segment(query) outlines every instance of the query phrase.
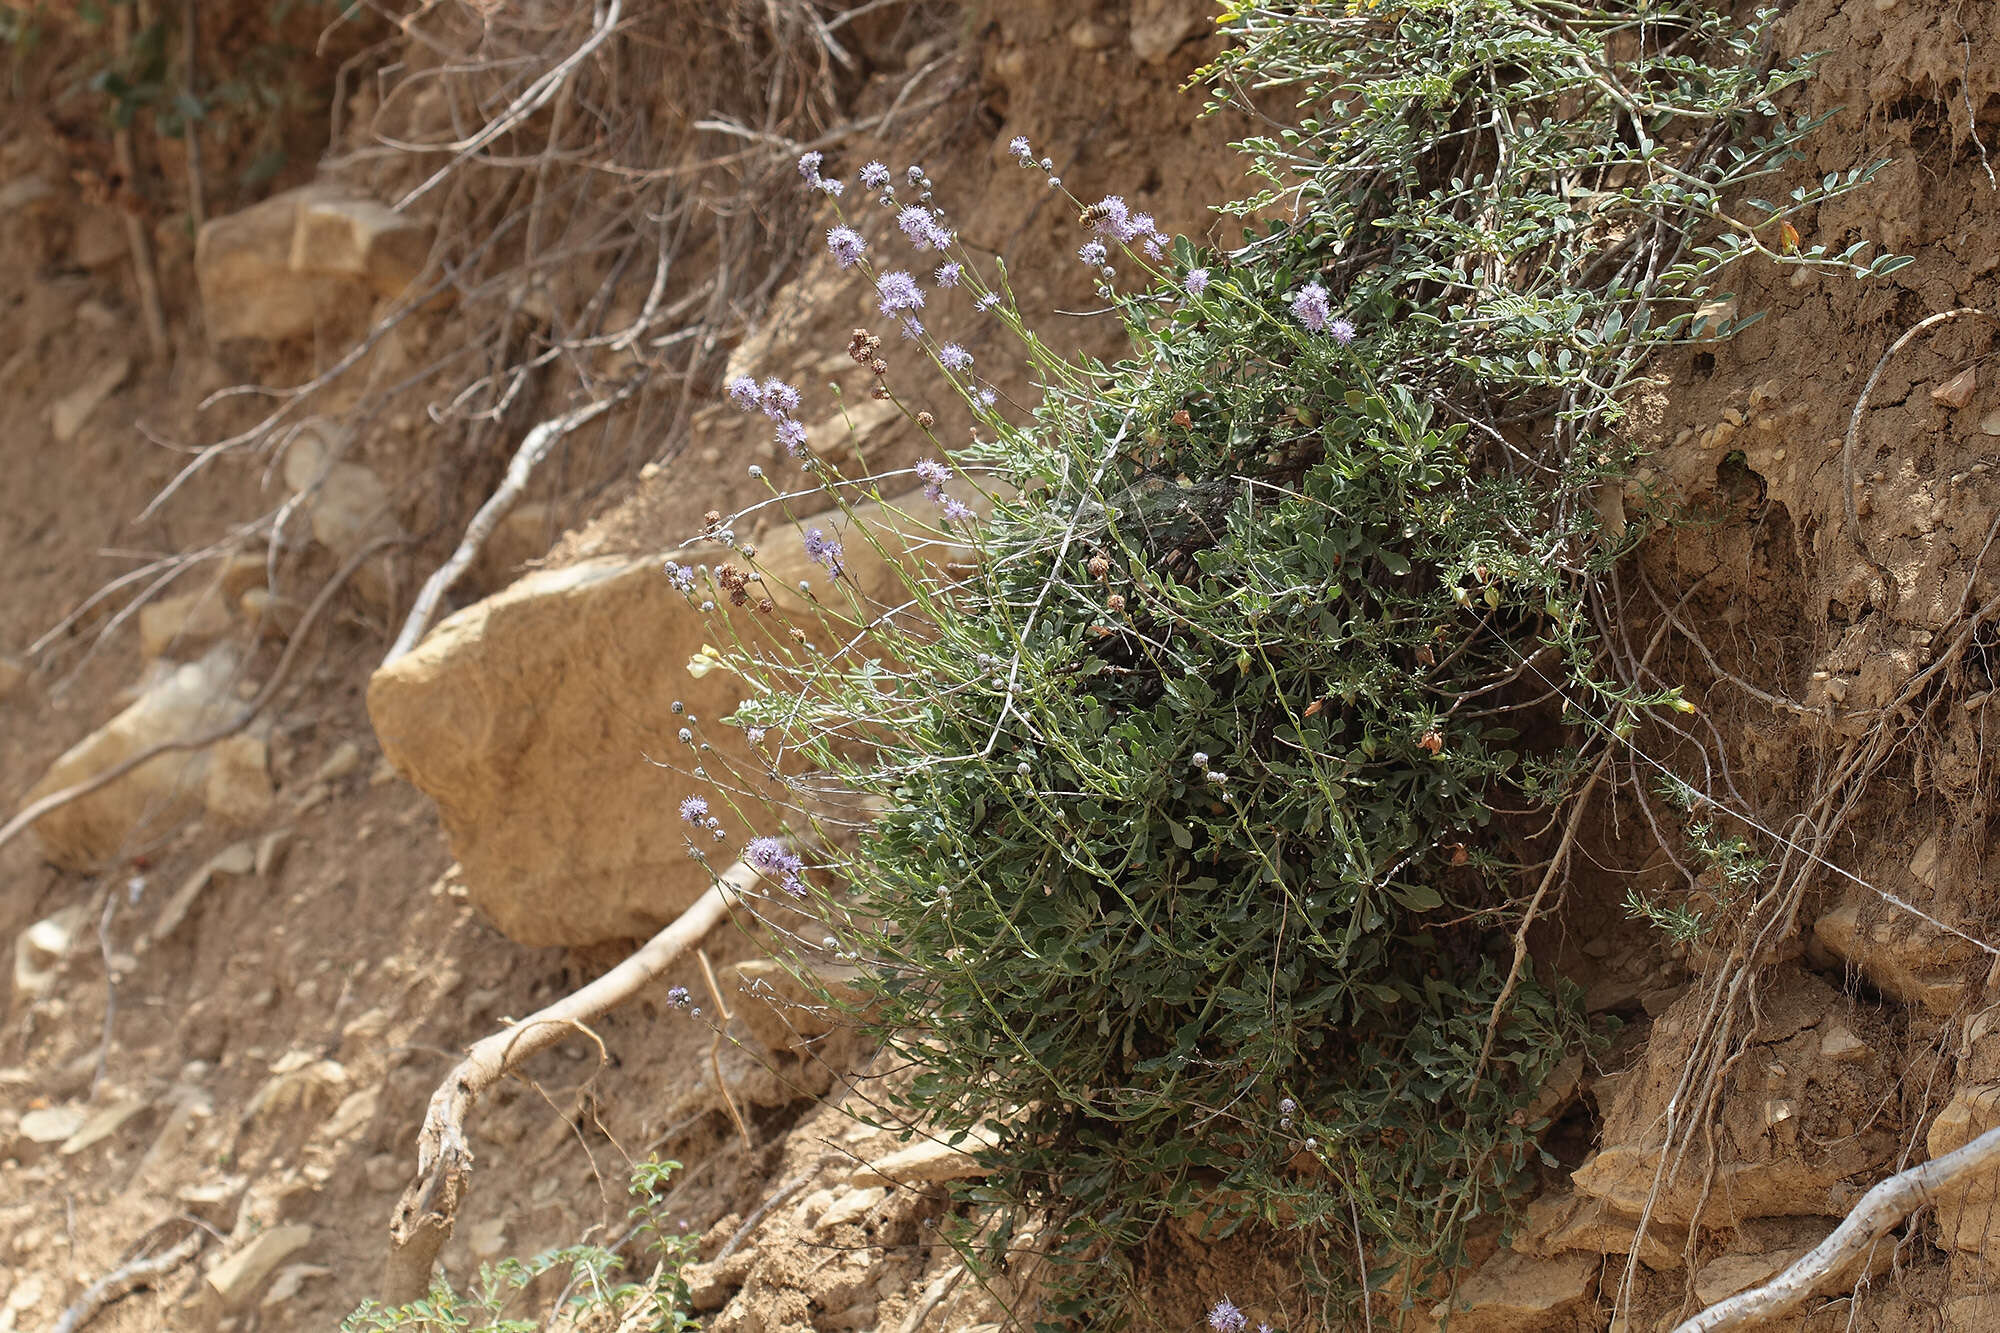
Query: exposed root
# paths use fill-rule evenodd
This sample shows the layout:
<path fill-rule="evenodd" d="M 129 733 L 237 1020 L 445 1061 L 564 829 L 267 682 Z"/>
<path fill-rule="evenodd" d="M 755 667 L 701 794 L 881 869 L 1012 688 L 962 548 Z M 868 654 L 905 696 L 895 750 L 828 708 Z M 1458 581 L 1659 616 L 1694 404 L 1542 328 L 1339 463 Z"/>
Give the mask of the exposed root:
<path fill-rule="evenodd" d="M 1673 1333 L 1715 1333 L 1719 1330 L 1747 1328 L 1778 1318 L 1797 1308 L 1821 1286 L 1867 1254 L 1877 1242 L 1921 1205 L 1934 1201 L 1939 1192 L 1968 1177 L 2000 1168 L 2000 1127 L 1943 1156 L 1888 1177 L 1872 1188 L 1822 1242 L 1766 1283 L 1726 1299 L 1678 1325 Z"/>
<path fill-rule="evenodd" d="M 432 1095 L 417 1141 L 417 1174 L 398 1202 L 390 1227 L 391 1244 L 383 1279 L 383 1302 L 393 1307 L 421 1298 L 428 1289 L 437 1253 L 451 1234 L 473 1163 L 465 1122 L 481 1096 L 514 1069 L 573 1030 L 633 997 L 674 961 L 692 949 L 729 915 L 729 900 L 756 883 L 757 871 L 738 861 L 700 899 L 610 972 L 553 1004 L 477 1042 Z"/>
<path fill-rule="evenodd" d="M 76 1333 L 106 1306 L 138 1288 L 151 1285 L 158 1279 L 194 1257 L 206 1240 L 206 1233 L 198 1227 L 179 1243 L 157 1254 L 128 1261 L 94 1283 L 49 1326 L 48 1333 Z"/>
<path fill-rule="evenodd" d="M 610 410 L 637 389 L 636 380 L 608 398 L 600 399 L 530 429 L 511 461 L 502 483 L 477 511 L 454 554 L 427 579 L 397 637 L 381 663 L 388 666 L 416 646 L 430 626 L 442 598 L 476 558 L 492 531 L 519 501 L 535 469 L 560 439 Z"/>

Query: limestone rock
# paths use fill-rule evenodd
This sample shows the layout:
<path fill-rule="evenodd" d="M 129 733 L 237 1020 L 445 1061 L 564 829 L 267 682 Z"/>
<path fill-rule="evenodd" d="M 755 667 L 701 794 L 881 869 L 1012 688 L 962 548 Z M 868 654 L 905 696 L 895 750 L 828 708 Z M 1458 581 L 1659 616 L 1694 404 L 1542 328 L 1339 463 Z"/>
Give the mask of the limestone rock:
<path fill-rule="evenodd" d="M 112 1102 L 93 1111 L 61 1145 L 58 1151 L 63 1156 L 74 1156 L 113 1136 L 131 1119 L 150 1108 L 151 1102 L 137 1098 L 130 1098 Z"/>
<path fill-rule="evenodd" d="M 1975 1176 L 1962 1184 L 1940 1192 L 1934 1200 L 1934 1232 L 1938 1244 L 1946 1249 L 2000 1254 L 2000 1182 L 1989 1173 Z M 2000 1082 L 1957 1087 L 1951 1100 L 1932 1122 L 1925 1143 L 1932 1159 L 1965 1145 L 1980 1135 L 2000 1125 Z"/>
<path fill-rule="evenodd" d="M 63 1143 L 73 1136 L 84 1126 L 89 1114 L 82 1106 L 66 1105 L 28 1111 L 21 1117 L 19 1132 L 21 1139 L 29 1143 L 41 1145 Z"/>
<path fill-rule="evenodd" d="M 209 765 L 204 781 L 203 798 L 206 810 L 222 824 L 239 827 L 255 824 L 269 809 L 276 796 L 268 774 L 268 748 L 262 736 L 249 733 L 240 733 L 214 744 L 208 751 Z"/>
<path fill-rule="evenodd" d="M 1898 1072 L 1881 1053 L 1890 1044 L 1878 1021 L 1811 974 L 1796 970 L 1776 975 L 1765 992 L 1758 1044 L 1730 1069 L 1719 1103 L 1720 1122 L 1712 1138 L 1698 1134 L 1671 1175 L 1661 1170 L 1667 1108 L 1684 1068 L 1703 996 L 1693 991 L 1659 1017 L 1644 1055 L 1620 1080 L 1606 1110 L 1600 1148 L 1572 1174 L 1573 1187 L 1581 1200 L 1599 1200 L 1616 1216 L 1638 1217 L 1651 1199 L 1654 1223 L 1686 1228 L 1697 1214 L 1706 1226 L 1736 1225 L 1751 1217 L 1843 1214 L 1853 1198 L 1850 1181 L 1878 1179 L 1897 1152 L 1897 1136 L 1886 1129 L 1807 1120 L 1798 1114 L 1776 1115 L 1773 1108 L 1826 1108 L 1826 1088 L 1807 1089 L 1808 1078 L 1821 1083 L 1839 1069 L 1841 1106 L 1874 1105 L 1892 1095 Z M 1838 1067 L 1820 1060 L 1823 1024 L 1861 1035 L 1860 1057 Z M 1704 1199 L 1704 1180 L 1713 1166 L 1713 1182 Z M 1709 1161 L 1710 1143 L 1722 1157 Z"/>
<path fill-rule="evenodd" d="M 345 309 L 363 308 L 377 296 L 398 296 L 421 271 L 430 246 L 429 226 L 397 214 L 382 204 L 321 184 L 281 193 L 237 213 L 205 223 L 196 241 L 195 267 L 209 336 L 215 343 L 242 338 L 276 341 L 308 334 L 321 319 Z"/>
<path fill-rule="evenodd" d="M 983 1176 L 987 1169 L 972 1154 L 996 1141 L 991 1134 L 981 1131 L 952 1146 L 940 1138 L 920 1139 L 874 1162 L 866 1164 L 849 1174 L 849 1183 L 858 1186 L 927 1184 Z"/>
<path fill-rule="evenodd" d="M 89 907 L 83 904 L 75 904 L 29 926 L 16 939 L 13 978 L 13 992 L 16 997 L 35 998 L 48 994 L 54 990 L 59 965 L 68 952 L 76 934 L 89 921 Z"/>
<path fill-rule="evenodd" d="M 278 1265 L 310 1244 L 313 1232 L 309 1225 L 295 1224 L 274 1227 L 261 1232 L 241 1248 L 211 1268 L 206 1276 L 207 1283 L 227 1309 L 242 1306 Z"/>
<path fill-rule="evenodd" d="M 207 336 L 216 343 L 242 339 L 278 341 L 311 333 L 323 305 L 330 307 L 340 299 L 341 279 L 323 274 L 294 272 L 289 265 L 298 212 L 298 191 L 278 194 L 237 213 L 206 222 L 197 236 L 195 266 Z"/>
<path fill-rule="evenodd" d="M 720 724 L 743 699 L 742 682 L 726 670 L 694 676 L 684 666 L 721 632 L 667 581 L 658 558 L 602 557 L 567 567 L 533 572 L 506 589 L 441 621 L 415 649 L 376 673 L 369 687 L 368 709 L 384 754 L 397 771 L 436 801 L 474 904 L 507 935 L 523 944 L 579 946 L 650 935 L 708 890 L 709 870 L 688 856 L 675 808 L 682 798 L 710 790 L 691 770 L 699 764 L 757 772 L 767 761 L 747 748 L 741 731 Z M 828 575 L 804 555 L 802 530 L 818 526 L 837 537 L 850 529 L 837 514 L 773 529 L 756 542 L 767 577 L 752 590 L 773 600 L 775 616 L 742 611 L 736 623 L 747 639 L 783 641 L 789 614 L 809 637 L 826 633 L 796 589 L 801 578 L 822 589 Z M 885 597 L 896 581 L 896 568 L 857 537 L 845 540 L 849 584 L 867 596 Z M 722 547 L 681 550 L 674 559 L 691 566 L 741 560 Z M 715 748 L 704 757 L 677 738 L 684 726 Z M 728 828 L 732 846 L 773 829 Z M 949 547 L 935 559 L 967 558 Z"/>
<path fill-rule="evenodd" d="M 1976 370 L 1972 367 L 1968 367 L 1947 381 L 1934 387 L 1930 393 L 1931 400 L 1939 405 L 1956 410 L 1968 405 L 1977 387 Z"/>
<path fill-rule="evenodd" d="M 1521 1231 L 1512 1242 L 1512 1248 L 1531 1257 L 1547 1258 L 1570 1251 L 1604 1255 L 1628 1255 L 1637 1247 L 1640 1262 L 1656 1272 L 1681 1269 L 1688 1233 L 1686 1228 L 1649 1220 L 1644 1237 L 1638 1237 L 1638 1219 L 1621 1215 L 1601 1200 L 1568 1193 L 1555 1193 L 1536 1199 L 1528 1208 Z"/>
<path fill-rule="evenodd" d="M 300 200 L 289 257 L 292 272 L 338 274 L 364 280 L 383 296 L 398 296 L 421 274 L 430 251 L 433 232 L 428 224 L 401 214 L 374 200 L 309 194 Z"/>
<path fill-rule="evenodd" d="M 105 787 L 48 813 L 33 826 L 49 859 L 65 869 L 90 870 L 116 860 L 131 848 L 199 810 L 212 761 L 209 751 L 175 751 L 159 755 Z M 132 705 L 59 757 L 23 799 L 23 805 L 84 782 L 158 743 L 183 739 L 228 719 L 240 705 L 232 690 L 238 660 L 225 644 L 197 661 L 163 673 Z"/>
<path fill-rule="evenodd" d="M 829 1231 L 838 1226 L 860 1220 L 886 1199 L 889 1190 L 881 1185 L 853 1189 L 835 1199 L 815 1223 L 816 1230 Z"/>
<path fill-rule="evenodd" d="M 127 378 L 131 369 L 130 358 L 116 357 L 98 367 L 75 389 L 55 402 L 49 409 L 52 434 L 58 442 L 66 443 L 74 439 L 90 416 Z"/>
<path fill-rule="evenodd" d="M 1133 8 L 1130 23 L 1129 41 L 1133 52 L 1144 62 L 1153 63 L 1164 59 L 1204 25 L 1205 19 L 1199 8 L 1179 0 L 1141 0 Z"/>
<path fill-rule="evenodd" d="M 1813 943 L 1862 974 L 1883 993 L 1903 1004 L 1921 1006 L 1940 1018 L 1955 1014 L 1971 993 L 1972 985 L 1962 969 L 1973 953 L 1972 946 L 1920 920 L 1882 906 L 1865 905 L 1859 898 L 1849 898 L 1818 919 L 1813 925 Z"/>
<path fill-rule="evenodd" d="M 182 923 L 202 893 L 217 875 L 241 876 L 248 873 L 254 868 L 254 855 L 248 843 L 236 843 L 212 857 L 188 877 L 161 910 L 149 933 L 149 938 L 156 944 L 168 938 Z"/>
<path fill-rule="evenodd" d="M 1711 1305 L 1739 1292 L 1760 1284 L 1779 1273 L 1799 1256 L 1795 1251 L 1780 1251 L 1754 1254 L 1724 1254 L 1703 1265 L 1695 1277 L 1695 1294 L 1703 1306 Z"/>
<path fill-rule="evenodd" d="M 1949 1301 L 1944 1307 L 1941 1333 L 1989 1333 L 2000 1326 L 2000 1295 L 1987 1294 L 1963 1296 Z"/>
<path fill-rule="evenodd" d="M 1503 1249 L 1460 1284 L 1448 1302 L 1440 1302 L 1430 1313 L 1453 1333 L 1538 1333 L 1561 1324 L 1564 1316 L 1591 1298 L 1601 1261 L 1594 1256 L 1576 1254 L 1541 1261 Z"/>
<path fill-rule="evenodd" d="M 30 674 L 27 666 L 18 659 L 10 656 L 0 655 L 0 700 L 4 700 L 13 695 L 25 682 Z"/>
<path fill-rule="evenodd" d="M 139 616 L 141 654 L 149 660 L 172 654 L 184 658 L 198 655 L 230 630 L 233 623 L 228 603 L 219 587 L 212 585 L 199 591 L 154 600 L 141 608 Z"/>

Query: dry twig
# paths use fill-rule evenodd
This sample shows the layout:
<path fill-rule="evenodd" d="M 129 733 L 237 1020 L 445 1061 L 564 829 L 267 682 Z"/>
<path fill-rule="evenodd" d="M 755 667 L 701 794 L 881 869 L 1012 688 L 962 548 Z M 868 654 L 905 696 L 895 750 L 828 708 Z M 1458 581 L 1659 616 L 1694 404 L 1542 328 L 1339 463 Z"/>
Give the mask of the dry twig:
<path fill-rule="evenodd" d="M 129 1261 L 94 1283 L 50 1326 L 48 1333 L 75 1333 L 107 1305 L 140 1287 L 150 1285 L 159 1278 L 194 1257 L 206 1240 L 206 1233 L 198 1227 L 179 1243 L 155 1255 Z"/>

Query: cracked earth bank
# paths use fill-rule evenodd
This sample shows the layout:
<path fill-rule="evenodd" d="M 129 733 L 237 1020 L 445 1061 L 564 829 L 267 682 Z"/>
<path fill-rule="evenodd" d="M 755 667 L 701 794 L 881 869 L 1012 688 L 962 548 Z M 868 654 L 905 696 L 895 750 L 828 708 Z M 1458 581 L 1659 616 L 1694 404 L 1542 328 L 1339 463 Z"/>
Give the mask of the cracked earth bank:
<path fill-rule="evenodd" d="M 382 208 L 424 182 L 436 159 L 381 143 L 453 140 L 478 95 L 436 73 L 480 37 L 460 13 L 335 34 L 228 8 L 203 14 L 217 62 L 278 60 L 294 96 L 274 127 L 240 116 L 205 139 L 207 233 L 197 233 L 179 141 L 140 133 L 136 188 L 71 86 L 92 70 L 90 28 L 53 16 L 37 65 L 17 69 L 0 134 L 0 543 L 0 797 L 6 809 L 270 693 L 252 724 L 204 750 L 166 757 L 0 849 L 0 938 L 10 945 L 0 1018 L 0 1329 L 47 1329 L 92 1281 L 200 1226 L 197 1258 L 96 1313 L 93 1330 L 330 1328 L 375 1287 L 425 1101 L 466 1045 L 596 977 L 700 890 L 667 825 L 683 779 L 651 762 L 672 740 L 671 699 L 720 714 L 729 700 L 679 676 L 702 632 L 653 574 L 659 553 L 754 495 L 745 464 L 775 465 L 775 445 L 715 399 L 724 367 L 839 369 L 859 300 L 824 257 L 802 254 L 795 182 L 730 164 L 737 231 L 687 241 L 688 272 L 728 260 L 753 276 L 718 304 L 677 270 L 665 289 L 713 345 L 587 349 L 536 373 L 492 413 L 433 416 L 419 372 L 473 339 L 494 365 L 584 312 L 614 333 L 644 307 L 655 270 L 577 248 L 556 280 L 424 302 L 272 448 L 225 455 L 142 521 L 196 443 L 250 428 L 263 408 L 201 400 L 232 383 L 305 384 L 423 278 L 436 241 L 510 206 L 483 175 L 399 217 Z M 1806 96 L 1834 117 L 1795 170 L 1813 177 L 1888 158 L 1878 185 L 1821 210 L 1807 243 L 1870 237 L 1918 262 L 1872 285 L 1745 270 L 1738 310 L 1767 316 L 1731 342 L 1666 359 L 1633 413 L 1651 457 L 1635 487 L 1699 512 L 1620 571 L 1635 640 L 1675 618 L 1667 674 L 1689 684 L 1744 805 L 1788 820 L 1851 772 L 1828 857 L 1850 873 L 1812 876 L 1704 1136 L 1665 1163 L 1662 1128 L 1718 962 L 1625 918 L 1626 891 L 1673 882 L 1645 830 L 1607 817 L 1538 950 L 1624 1025 L 1615 1044 L 1547 1090 L 1550 1160 L 1522 1219 L 1479 1236 L 1453 1312 L 1418 1303 L 1409 1325 L 1491 1333 L 1654 1328 L 1769 1275 L 1820 1239 L 1872 1182 L 2000 1124 L 2000 1022 L 1992 852 L 1996 628 L 1979 616 L 2000 591 L 2000 371 L 1994 319 L 1958 316 L 1923 332 L 1886 363 L 1857 423 L 1850 414 L 1892 341 L 1934 312 L 2000 304 L 2000 200 L 1982 146 L 2000 146 L 2000 15 L 1973 3 L 1799 1 L 1780 25 L 1785 49 L 1830 51 Z M 966 1330 L 1005 1327 L 1028 1275 L 973 1282 L 932 1235 L 967 1159 L 869 1125 L 869 1054 L 840 1033 L 800 1054 L 755 935 L 724 927 L 705 943 L 735 1017 L 725 1040 L 665 1000 L 668 986 L 707 987 L 692 961 L 493 1091 L 470 1122 L 478 1168 L 442 1261 L 461 1279 L 484 1260 L 620 1233 L 628 1162 L 656 1153 L 686 1162 L 667 1209 L 700 1243 L 696 1301 L 712 1330 Z M 1213 48 L 1205 5 L 887 6 L 840 29 L 850 63 L 797 74 L 798 139 L 842 125 L 841 159 L 924 160 L 975 246 L 1006 257 L 1024 310 L 1083 310 L 1072 219 L 1004 151 L 1015 133 L 1047 146 L 1078 193 L 1121 192 L 1189 236 L 1225 235 L 1201 204 L 1236 192 L 1228 126 L 1177 87 Z M 2000 1329 L 2000 1191 L 1987 1183 L 1937 1201 L 1784 1327 L 1889 1330 Z M 370 680 L 421 579 L 444 558 L 525 431 L 633 355 L 653 355 L 674 378 L 557 451 L 445 608 L 458 613 L 396 669 Z M 1141 1258 L 1145 1307 L 1159 1328 L 1194 1329 L 1216 1293 L 1297 1330 L 1297 1275 L 1281 1254 L 1172 1234 Z M 765 33 L 748 10 L 716 16 L 715 43 L 621 53 L 663 124 L 695 119 Z M 854 433 L 814 430 L 889 467 L 914 461 L 919 443 L 858 409 Z M 125 218 L 143 219 L 170 344 L 152 348 Z M 210 552 L 139 608 L 151 574 L 92 596 L 163 553 Z M 1052 314 L 1094 353 L 1117 347 L 1100 322 Z M 312 616 L 324 580 L 354 569 Z"/>

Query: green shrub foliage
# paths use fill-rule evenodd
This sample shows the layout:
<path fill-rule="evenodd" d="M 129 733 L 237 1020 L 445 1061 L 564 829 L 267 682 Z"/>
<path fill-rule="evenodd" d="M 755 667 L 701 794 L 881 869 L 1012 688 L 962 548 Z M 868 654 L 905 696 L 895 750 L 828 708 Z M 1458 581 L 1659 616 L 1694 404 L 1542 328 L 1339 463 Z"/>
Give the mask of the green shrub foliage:
<path fill-rule="evenodd" d="M 1235 45 L 1202 76 L 1220 106 L 1245 105 L 1290 127 L 1242 145 L 1263 192 L 1232 207 L 1251 224 L 1235 251 L 1164 248 L 1112 200 L 1081 215 L 1110 239 L 1084 261 L 1129 328 L 1133 355 L 1113 366 L 1063 360 L 1025 326 L 1004 282 L 965 256 L 967 293 L 989 295 L 1046 389 L 1029 420 L 982 403 L 955 350 L 923 339 L 982 421 L 981 441 L 953 456 L 954 489 L 989 492 L 991 518 L 897 521 L 978 546 L 978 562 L 907 577 L 907 601 L 878 607 L 840 580 L 818 600 L 824 634 L 778 644 L 723 616 L 724 660 L 758 690 L 737 718 L 883 809 L 854 854 L 839 851 L 830 821 L 790 818 L 843 953 L 866 967 L 874 1023 L 921 1067 L 906 1109 L 946 1133 L 986 1123 L 1001 1135 L 979 1202 L 1048 1210 L 1059 1279 L 1045 1315 L 1110 1328 L 1121 1316 L 1119 1259 L 1167 1219 L 1195 1213 L 1222 1230 L 1255 1218 L 1293 1228 L 1322 1276 L 1360 1249 L 1380 1284 L 1452 1267 L 1468 1223 L 1504 1208 L 1539 1149 L 1526 1109 L 1555 1063 L 1588 1039 L 1575 994 L 1551 975 L 1513 965 L 1512 941 L 1549 849 L 1535 838 L 1601 748 L 1629 735 L 1641 714 L 1691 706 L 1621 678 L 1596 651 L 1596 581 L 1640 530 L 1599 518 L 1631 473 L 1619 405 L 1651 350 L 1740 327 L 1717 285 L 1741 257 L 1860 274 L 1895 267 L 1855 247 L 1804 246 L 1795 220 L 1869 173 L 1811 182 L 1774 201 L 1753 196 L 1813 127 L 1780 107 L 1807 67 L 1768 59 L 1770 14 L 1740 23 L 1689 4 L 1610 12 L 1524 0 L 1422 0 L 1399 7 L 1237 6 L 1224 19 Z M 817 486 L 844 505 L 897 487 L 809 462 Z"/>

